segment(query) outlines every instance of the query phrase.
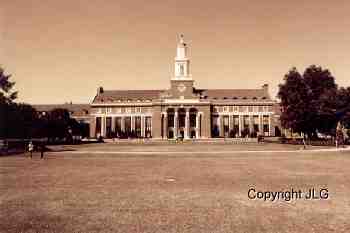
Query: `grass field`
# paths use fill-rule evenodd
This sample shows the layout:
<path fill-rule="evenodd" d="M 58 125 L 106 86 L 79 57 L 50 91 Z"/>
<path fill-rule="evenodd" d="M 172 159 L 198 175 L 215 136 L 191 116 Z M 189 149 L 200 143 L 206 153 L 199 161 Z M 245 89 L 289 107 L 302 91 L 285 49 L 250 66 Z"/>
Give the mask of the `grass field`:
<path fill-rule="evenodd" d="M 0 232 L 73 232 L 77 233 L 108 232 L 238 232 L 350 232 L 350 151 L 330 151 L 326 152 L 312 151 L 298 151 L 300 146 L 265 144 L 231 145 L 221 144 L 210 145 L 204 144 L 191 144 L 177 145 L 92 144 L 68 147 L 55 147 L 56 152 L 47 153 L 42 161 L 38 153 L 31 159 L 22 155 L 0 157 Z M 249 188 L 265 191 L 307 190 L 311 188 L 328 188 L 329 199 L 308 200 L 304 199 L 286 201 L 281 199 L 275 202 L 247 198 Z"/>

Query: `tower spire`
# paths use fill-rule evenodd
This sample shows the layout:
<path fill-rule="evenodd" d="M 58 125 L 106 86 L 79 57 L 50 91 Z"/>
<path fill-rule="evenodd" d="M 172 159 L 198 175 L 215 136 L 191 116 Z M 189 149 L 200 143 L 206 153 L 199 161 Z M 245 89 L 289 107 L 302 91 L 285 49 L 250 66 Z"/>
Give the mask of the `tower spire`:
<path fill-rule="evenodd" d="M 177 45 L 177 50 L 175 60 L 175 78 L 178 79 L 191 79 L 190 74 L 189 64 L 190 62 L 188 57 L 187 56 L 187 49 L 188 49 L 187 45 L 184 41 L 184 36 L 185 35 L 181 34 L 179 36 L 179 41 Z"/>
<path fill-rule="evenodd" d="M 181 44 L 185 44 L 184 41 L 184 34 L 180 34 L 180 42 Z"/>

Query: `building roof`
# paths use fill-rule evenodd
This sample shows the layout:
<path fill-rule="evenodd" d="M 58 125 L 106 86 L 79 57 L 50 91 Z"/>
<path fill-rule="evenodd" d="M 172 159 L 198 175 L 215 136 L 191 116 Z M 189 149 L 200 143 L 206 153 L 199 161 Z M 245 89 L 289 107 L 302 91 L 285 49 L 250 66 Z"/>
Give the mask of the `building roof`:
<path fill-rule="evenodd" d="M 271 101 L 270 97 L 267 90 L 263 88 L 259 89 L 194 89 L 194 94 L 198 96 L 198 98 L 211 100 L 216 101 L 214 100 L 247 101 Z M 163 94 L 167 93 L 167 90 L 102 90 L 94 97 L 93 103 L 107 103 L 120 101 L 123 102 L 128 101 L 132 102 L 137 101 L 151 101 L 157 99 L 162 98 L 162 92 Z"/>
<path fill-rule="evenodd" d="M 93 103 L 100 102 L 98 103 L 105 102 L 111 102 L 119 100 L 124 101 L 131 100 L 129 101 L 144 100 L 150 100 L 157 99 L 159 98 L 161 93 L 165 91 L 163 90 L 103 90 L 102 92 L 98 93 L 95 97 L 93 101 Z"/>
<path fill-rule="evenodd" d="M 198 91 L 202 98 L 207 99 L 217 99 L 238 100 L 240 101 L 245 100 L 271 100 L 271 99 L 267 91 L 263 89 L 205 89 L 203 90 L 198 90 Z"/>
<path fill-rule="evenodd" d="M 64 104 L 45 104 L 33 105 L 34 108 L 39 112 L 47 112 L 57 108 L 61 108 L 66 109 L 73 115 L 71 116 L 80 116 L 89 115 L 90 111 L 90 104 L 77 104 L 68 103 Z"/>

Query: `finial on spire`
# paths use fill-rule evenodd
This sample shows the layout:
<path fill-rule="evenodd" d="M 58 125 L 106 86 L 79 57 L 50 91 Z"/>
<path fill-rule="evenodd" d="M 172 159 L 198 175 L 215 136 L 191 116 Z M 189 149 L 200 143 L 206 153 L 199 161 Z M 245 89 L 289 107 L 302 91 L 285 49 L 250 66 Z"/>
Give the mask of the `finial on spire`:
<path fill-rule="evenodd" d="M 180 43 L 183 44 L 184 44 L 184 35 L 182 34 L 180 34 Z"/>

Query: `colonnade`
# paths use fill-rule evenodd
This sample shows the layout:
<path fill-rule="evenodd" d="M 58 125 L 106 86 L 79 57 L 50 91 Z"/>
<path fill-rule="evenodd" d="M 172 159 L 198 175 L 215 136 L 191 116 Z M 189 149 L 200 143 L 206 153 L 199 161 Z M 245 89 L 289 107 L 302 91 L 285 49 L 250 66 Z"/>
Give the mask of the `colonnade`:
<path fill-rule="evenodd" d="M 96 136 L 108 137 L 112 133 L 117 134 L 121 132 L 135 132 L 140 131 L 139 137 L 151 137 L 152 127 L 151 120 L 146 119 L 151 119 L 151 115 L 139 114 L 134 114 L 128 115 L 124 115 L 112 115 L 100 116 L 95 118 L 95 132 Z M 138 128 L 136 121 L 140 120 Z"/>
<path fill-rule="evenodd" d="M 224 126 L 228 127 L 228 133 L 235 129 L 238 125 L 238 132 L 235 133 L 239 134 L 236 136 L 242 137 L 242 132 L 245 128 L 249 129 L 249 134 L 255 132 L 265 136 L 271 136 L 272 134 L 272 126 L 271 117 L 273 117 L 269 114 L 262 114 L 258 113 L 258 114 L 249 115 L 245 114 L 214 114 L 212 115 L 212 119 L 216 118 L 217 122 L 212 122 L 212 127 L 213 127 L 217 126 L 219 130 L 219 136 L 220 136 L 224 137 L 226 132 L 225 131 Z M 228 119 L 227 125 L 225 125 L 224 118 Z M 264 122 L 264 117 L 266 117 L 268 121 L 268 123 Z M 256 123 L 254 118 L 257 116 L 258 120 L 257 124 Z M 258 125 L 258 129 L 254 129 L 254 125 L 256 125 Z M 245 122 L 246 119 L 248 119 L 248 123 Z M 264 125 L 268 126 L 267 127 L 266 126 L 264 130 Z"/>
<path fill-rule="evenodd" d="M 201 129 L 201 121 L 203 113 L 199 112 L 194 108 L 181 108 L 179 109 L 169 109 L 165 112 L 162 112 L 162 138 L 182 138 L 186 139 L 191 138 L 201 138 L 202 134 Z M 193 121 L 192 117 L 195 117 L 195 120 Z"/>

